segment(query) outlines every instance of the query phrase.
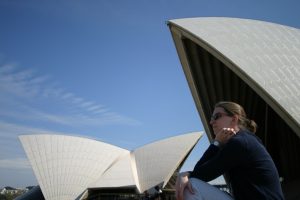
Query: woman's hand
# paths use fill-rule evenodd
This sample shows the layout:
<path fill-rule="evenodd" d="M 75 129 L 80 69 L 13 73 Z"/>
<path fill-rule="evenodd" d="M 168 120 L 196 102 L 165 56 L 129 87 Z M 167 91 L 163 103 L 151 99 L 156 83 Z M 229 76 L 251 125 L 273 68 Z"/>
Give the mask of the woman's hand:
<path fill-rule="evenodd" d="M 184 200 L 183 196 L 184 192 L 185 189 L 187 188 L 189 192 L 191 192 L 193 195 L 194 193 L 191 183 L 189 181 L 189 173 L 187 172 L 183 172 L 179 174 L 176 181 L 176 199 L 179 200 Z"/>
<path fill-rule="evenodd" d="M 216 134 L 215 140 L 221 143 L 222 144 L 223 144 L 227 143 L 230 138 L 236 134 L 235 130 L 232 128 L 224 128 Z"/>

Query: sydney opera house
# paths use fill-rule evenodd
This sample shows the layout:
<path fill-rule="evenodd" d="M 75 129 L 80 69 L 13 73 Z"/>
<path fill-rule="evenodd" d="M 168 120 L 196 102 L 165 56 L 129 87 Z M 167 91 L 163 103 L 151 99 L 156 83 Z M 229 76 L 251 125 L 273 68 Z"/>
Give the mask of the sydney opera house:
<path fill-rule="evenodd" d="M 178 171 L 181 166 L 202 135 L 199 131 L 192 133 L 176 136 L 145 145 L 132 151 L 131 151 L 96 140 L 86 138 L 64 135 L 23 135 L 19 136 L 24 149 L 33 169 L 43 196 L 41 199 L 52 200 L 91 199 L 92 194 L 95 194 L 97 190 L 104 189 L 112 191 L 122 190 L 131 191 L 131 193 L 142 193 L 147 190 L 150 190 L 157 186 L 164 188 Z M 21 199 L 32 199 L 34 196 L 25 196 Z"/>
<path fill-rule="evenodd" d="M 208 17 L 210 18 L 193 18 L 170 20 L 168 24 L 179 58 L 207 136 L 211 140 L 213 136 L 209 123 L 214 104 L 219 101 L 235 101 L 244 107 L 249 118 L 255 120 L 259 126 L 257 134 L 271 155 L 279 171 L 286 200 L 293 200 L 300 199 L 300 63 L 300 30 L 295 28 L 268 22 L 247 19 Z M 48 135 L 29 135 L 19 136 L 32 166 L 44 196 L 47 199 L 78 199 L 83 196 L 85 192 L 96 188 L 133 187 L 140 193 L 159 184 L 164 187 L 181 165 L 200 137 L 200 133 L 193 133 L 163 140 L 142 147 L 133 151 L 129 151 L 111 145 L 88 139 L 68 136 Z"/>

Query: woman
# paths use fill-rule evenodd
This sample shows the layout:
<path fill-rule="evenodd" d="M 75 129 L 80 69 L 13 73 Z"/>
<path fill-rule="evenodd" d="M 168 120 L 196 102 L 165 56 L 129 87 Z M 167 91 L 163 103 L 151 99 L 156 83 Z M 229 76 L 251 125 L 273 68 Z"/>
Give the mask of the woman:
<path fill-rule="evenodd" d="M 193 193 L 193 188 L 188 178 L 194 177 L 207 182 L 212 180 L 225 173 L 229 174 L 229 182 L 232 193 L 235 200 L 280 200 L 284 199 L 279 180 L 279 176 L 273 160 L 259 140 L 254 134 L 256 130 L 256 124 L 254 121 L 247 119 L 244 109 L 239 104 L 232 102 L 220 102 L 216 104 L 210 123 L 215 135 L 215 139 L 195 166 L 193 171 L 179 174 L 176 184 L 176 196 L 178 200 L 183 200 L 183 192 L 186 188 L 189 192 Z"/>

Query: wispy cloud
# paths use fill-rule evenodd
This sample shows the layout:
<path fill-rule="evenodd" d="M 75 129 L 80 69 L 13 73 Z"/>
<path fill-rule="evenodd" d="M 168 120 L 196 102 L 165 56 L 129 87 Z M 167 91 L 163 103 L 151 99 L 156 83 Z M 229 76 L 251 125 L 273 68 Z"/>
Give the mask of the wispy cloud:
<path fill-rule="evenodd" d="M 0 120 L 0 137 L 3 139 L 7 139 L 11 140 L 13 139 L 17 139 L 18 136 L 24 134 L 67 134 L 69 133 L 56 132 L 45 129 L 39 128 L 35 128 L 30 126 L 20 125 L 3 121 Z"/>
<path fill-rule="evenodd" d="M 0 167 L 4 168 L 14 164 L 14 163 L 18 162 L 19 166 L 23 166 L 22 168 L 28 164 L 24 165 L 23 159 L 25 159 L 25 154 L 20 142 L 19 143 L 18 137 L 19 135 L 28 134 L 57 134 L 72 135 L 69 133 L 56 132 L 45 129 L 37 128 L 30 127 L 32 126 L 19 125 L 15 123 L 10 123 L 0 120 Z"/>
<path fill-rule="evenodd" d="M 31 167 L 31 166 L 28 160 L 24 158 L 16 158 L 14 159 L 0 159 L 0 168 L 11 169 L 30 169 Z"/>
<path fill-rule="evenodd" d="M 77 95 L 67 90 L 62 87 L 48 75 L 39 75 L 36 71 L 29 69 L 18 69 L 17 65 L 8 64 L 0 66 L 0 97 L 6 98 L 6 101 L 0 101 L 1 105 L 4 109 L 0 110 L 0 116 L 3 118 L 8 117 L 12 117 L 21 119 L 46 121 L 71 126 L 102 126 L 106 124 L 139 125 L 139 121 L 113 111 L 105 106 Z M 5 105 L 5 102 L 9 104 L 9 106 Z M 41 106 L 46 104 L 49 106 Z M 54 109 L 49 109 L 50 107 Z"/>

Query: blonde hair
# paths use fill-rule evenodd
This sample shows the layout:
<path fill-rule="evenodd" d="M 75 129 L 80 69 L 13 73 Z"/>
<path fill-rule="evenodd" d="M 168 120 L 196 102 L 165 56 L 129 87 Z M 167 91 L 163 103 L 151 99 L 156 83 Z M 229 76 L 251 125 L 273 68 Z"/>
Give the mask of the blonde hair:
<path fill-rule="evenodd" d="M 216 103 L 214 108 L 219 107 L 223 108 L 226 113 L 231 116 L 236 115 L 238 116 L 238 125 L 240 129 L 246 129 L 254 133 L 255 133 L 257 128 L 257 124 L 252 120 L 248 119 L 245 112 L 243 107 L 240 105 L 234 102 L 224 101 L 220 102 Z"/>

